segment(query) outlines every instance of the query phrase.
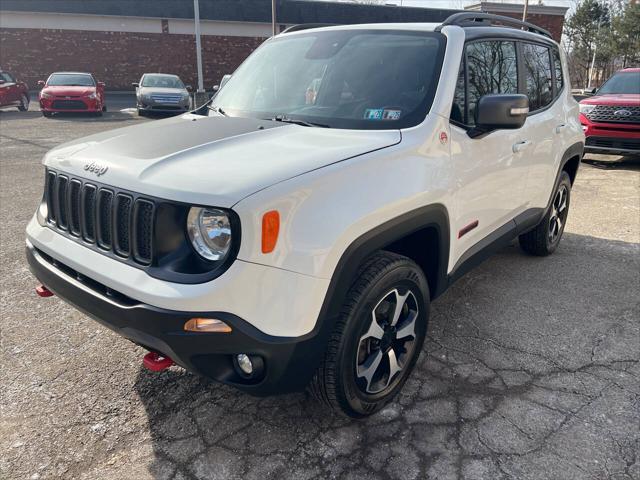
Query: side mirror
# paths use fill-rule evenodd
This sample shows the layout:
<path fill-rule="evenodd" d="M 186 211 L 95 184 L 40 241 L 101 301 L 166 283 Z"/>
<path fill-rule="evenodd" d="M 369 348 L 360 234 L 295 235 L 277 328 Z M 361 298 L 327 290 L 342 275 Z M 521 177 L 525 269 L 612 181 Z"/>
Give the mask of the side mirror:
<path fill-rule="evenodd" d="M 219 91 L 220 87 L 220 85 L 215 85 L 212 87 L 212 91 L 215 92 Z"/>
<path fill-rule="evenodd" d="M 40 79 L 37 83 L 38 86 L 43 87 L 44 87 L 45 83 L 45 81 L 41 80 Z"/>
<path fill-rule="evenodd" d="M 133 82 L 131 85 L 136 88 L 140 87 L 139 86 L 139 83 L 137 82 Z"/>
<path fill-rule="evenodd" d="M 476 126 L 468 132 L 470 137 L 474 138 L 490 131 L 501 129 L 517 129 L 523 126 L 529 112 L 529 102 L 527 96 L 519 94 L 489 94 L 481 97 L 478 102 L 475 114 Z"/>
<path fill-rule="evenodd" d="M 192 86 L 190 85 L 186 85 L 186 87 L 185 87 L 188 92 L 192 92 Z"/>
<path fill-rule="evenodd" d="M 595 95 L 597 91 L 597 88 L 595 87 L 589 92 L 594 95 Z"/>
<path fill-rule="evenodd" d="M 5 82 L 6 84 L 5 80 L 0 78 L 0 85 L 4 84 Z"/>
<path fill-rule="evenodd" d="M 105 87 L 105 83 L 100 81 L 96 83 L 98 84 L 97 85 L 100 87 Z"/>

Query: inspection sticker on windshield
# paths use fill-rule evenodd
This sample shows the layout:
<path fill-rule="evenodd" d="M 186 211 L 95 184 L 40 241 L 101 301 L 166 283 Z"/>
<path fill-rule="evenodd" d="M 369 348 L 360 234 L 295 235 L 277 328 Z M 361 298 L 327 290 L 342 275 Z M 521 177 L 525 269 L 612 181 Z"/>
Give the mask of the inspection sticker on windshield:
<path fill-rule="evenodd" d="M 369 120 L 399 120 L 401 116 L 401 110 L 389 109 L 365 109 L 364 119 Z"/>

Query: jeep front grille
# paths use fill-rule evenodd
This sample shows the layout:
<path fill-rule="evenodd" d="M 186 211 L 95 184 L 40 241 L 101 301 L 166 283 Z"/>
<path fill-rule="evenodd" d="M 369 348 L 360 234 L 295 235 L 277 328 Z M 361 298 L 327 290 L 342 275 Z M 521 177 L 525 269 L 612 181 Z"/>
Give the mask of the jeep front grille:
<path fill-rule="evenodd" d="M 153 237 L 156 209 L 154 201 L 148 198 L 79 178 L 74 178 L 48 170 L 46 175 L 45 196 L 48 213 L 47 222 L 49 226 L 64 235 L 100 251 L 114 254 L 124 259 L 129 259 L 140 265 L 150 265 L 154 260 Z"/>
<path fill-rule="evenodd" d="M 592 122 L 621 123 L 640 123 L 640 106 L 621 106 L 597 105 L 593 110 L 586 115 Z"/>

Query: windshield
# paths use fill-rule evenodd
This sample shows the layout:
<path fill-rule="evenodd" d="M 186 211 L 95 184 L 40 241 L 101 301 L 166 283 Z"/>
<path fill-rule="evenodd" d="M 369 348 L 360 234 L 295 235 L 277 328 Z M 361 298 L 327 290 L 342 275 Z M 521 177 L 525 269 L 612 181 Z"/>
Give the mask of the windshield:
<path fill-rule="evenodd" d="M 307 122 L 335 128 L 374 129 L 397 129 L 416 125 L 424 119 L 431 105 L 443 57 L 444 36 L 435 33 L 379 30 L 332 30 L 277 37 L 265 43 L 243 63 L 212 101 L 212 110 L 222 111 L 225 115 Z"/>
<path fill-rule="evenodd" d="M 610 78 L 597 92 L 599 94 L 633 94 L 640 95 L 640 72 L 619 72 Z"/>
<path fill-rule="evenodd" d="M 52 74 L 49 78 L 47 82 L 47 86 L 95 86 L 95 82 L 91 75 L 83 74 Z"/>
<path fill-rule="evenodd" d="M 183 83 L 178 77 L 170 75 L 144 75 L 141 84 L 142 88 L 143 87 L 171 88 L 181 89 L 185 88 Z"/>

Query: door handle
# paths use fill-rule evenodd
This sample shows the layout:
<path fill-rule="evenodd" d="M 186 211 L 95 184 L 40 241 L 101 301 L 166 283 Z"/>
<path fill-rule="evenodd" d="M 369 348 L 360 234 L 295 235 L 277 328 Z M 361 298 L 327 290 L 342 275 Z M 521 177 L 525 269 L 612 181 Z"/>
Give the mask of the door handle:
<path fill-rule="evenodd" d="M 566 127 L 566 124 L 562 123 L 564 124 L 560 124 L 555 127 L 555 132 L 556 134 L 560 134 L 562 130 Z"/>
<path fill-rule="evenodd" d="M 529 147 L 532 143 L 532 142 L 528 140 L 524 140 L 513 144 L 512 149 L 514 153 L 517 153 L 524 150 Z"/>

